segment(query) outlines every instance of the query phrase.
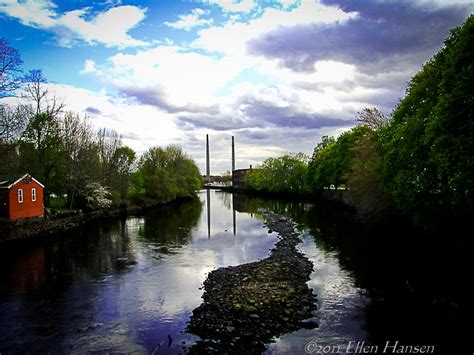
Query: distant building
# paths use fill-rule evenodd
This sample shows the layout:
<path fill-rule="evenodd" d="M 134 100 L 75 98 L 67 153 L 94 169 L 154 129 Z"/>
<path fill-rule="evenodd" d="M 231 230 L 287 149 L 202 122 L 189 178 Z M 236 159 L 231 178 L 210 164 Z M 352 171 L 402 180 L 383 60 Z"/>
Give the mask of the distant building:
<path fill-rule="evenodd" d="M 28 174 L 21 176 L 0 176 L 0 217 L 7 218 L 11 220 L 15 220 L 24 218 L 41 217 L 44 215 L 43 194 L 44 185 Z"/>
<path fill-rule="evenodd" d="M 249 167 L 251 168 L 243 169 L 239 169 L 233 170 L 232 175 L 232 186 L 236 188 L 245 188 L 245 179 L 248 172 L 252 170 L 252 166 Z"/>
<path fill-rule="evenodd" d="M 209 182 L 206 175 L 202 175 L 202 180 L 204 184 L 209 184 L 207 183 L 214 184 L 223 184 L 224 182 L 224 181 L 222 177 L 223 176 L 211 175 L 209 178 L 210 181 Z"/>

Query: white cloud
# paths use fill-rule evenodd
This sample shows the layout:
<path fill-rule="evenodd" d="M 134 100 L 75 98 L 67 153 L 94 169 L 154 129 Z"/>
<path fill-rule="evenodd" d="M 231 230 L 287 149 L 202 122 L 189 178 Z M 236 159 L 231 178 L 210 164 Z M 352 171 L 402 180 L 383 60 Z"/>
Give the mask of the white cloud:
<path fill-rule="evenodd" d="M 251 20 L 247 23 L 239 22 L 229 22 L 221 26 L 217 26 L 203 29 L 198 32 L 199 36 L 192 44 L 194 47 L 212 51 L 222 52 L 228 55 L 244 55 L 246 52 L 246 45 L 249 40 L 253 38 L 257 38 L 264 33 L 268 33 L 280 27 L 287 27 L 310 24 L 335 24 L 357 16 L 357 13 L 347 13 L 337 8 L 326 6 L 315 2 L 305 1 L 298 7 L 294 8 L 289 11 L 284 11 L 274 8 L 269 7 L 264 9 L 263 14 L 259 17 Z"/>
<path fill-rule="evenodd" d="M 241 69 L 240 64 L 226 58 L 217 58 L 194 52 L 187 51 L 183 48 L 178 46 L 160 45 L 154 48 L 140 51 L 134 54 L 124 54 L 120 53 L 111 57 L 106 65 L 98 66 L 91 61 L 86 61 L 82 73 L 91 73 L 102 78 L 105 82 L 112 83 L 115 87 L 123 90 L 132 86 L 138 89 L 146 89 L 148 98 L 155 93 L 155 99 L 165 99 L 168 104 L 175 106 L 183 106 L 189 104 L 202 105 L 211 105 L 215 103 L 214 98 L 218 89 L 238 74 Z"/>
<path fill-rule="evenodd" d="M 182 29 L 189 32 L 192 28 L 197 27 L 204 26 L 212 24 L 213 20 L 211 19 L 203 19 L 202 16 L 204 15 L 208 15 L 210 11 L 205 11 L 199 8 L 197 8 L 192 10 L 190 14 L 184 15 L 178 15 L 179 20 L 175 22 L 164 22 L 164 25 L 177 29 Z"/>
<path fill-rule="evenodd" d="M 203 158 L 201 141 L 206 133 L 227 137 L 229 131 L 241 136 L 244 143 L 242 157 L 247 163 L 256 164 L 271 155 L 300 150 L 310 154 L 316 138 L 309 143 L 302 141 L 295 146 L 294 140 L 286 139 L 293 134 L 303 135 L 313 131 L 317 137 L 325 134 L 318 129 L 297 127 L 303 125 L 318 127 L 319 116 L 323 122 L 330 122 L 331 118 L 348 119 L 353 113 L 361 109 L 360 103 L 344 96 L 347 103 L 339 101 L 334 90 L 318 91 L 301 89 L 302 84 L 309 86 L 322 83 L 332 86 L 354 78 L 355 70 L 354 66 L 332 61 L 322 61 L 315 64 L 313 74 L 299 73 L 280 66 L 277 61 L 251 55 L 246 50 L 246 42 L 281 26 L 293 26 L 301 24 L 335 24 L 355 16 L 355 13 L 346 14 L 341 10 L 316 3 L 304 2 L 301 6 L 287 10 L 266 8 L 260 17 L 245 23 L 230 21 L 226 25 L 207 28 L 199 31 L 197 39 L 188 47 L 162 43 L 130 54 L 119 53 L 109 58 L 106 63 L 97 63 L 92 60 L 85 61 L 82 74 L 95 76 L 135 102 L 168 118 L 177 125 L 184 135 L 179 142 L 198 159 L 199 164 Z M 270 78 L 273 83 L 269 86 L 247 81 L 247 77 L 243 76 L 241 81 L 233 82 L 245 70 Z M 287 116 L 268 118 L 272 112 L 278 113 L 278 109 L 294 121 L 295 127 L 285 127 L 285 136 L 278 133 L 282 128 L 278 126 Z M 279 136 L 278 143 L 264 138 L 268 135 Z M 191 13 L 199 18 L 206 13 L 200 9 Z M 302 122 L 307 114 L 313 122 Z M 227 88 L 225 96 L 220 94 L 223 87 Z M 260 106 L 253 109 L 252 99 Z M 327 128 L 334 131 L 342 128 Z M 217 50 L 221 55 L 214 55 Z M 264 140 L 265 149 L 261 144 Z"/>
<path fill-rule="evenodd" d="M 133 53 L 120 53 L 111 57 L 104 63 L 97 63 L 92 60 L 85 61 L 82 73 L 93 75 L 125 96 L 130 104 L 145 116 L 154 114 L 167 119 L 170 125 L 169 136 L 195 157 L 201 165 L 204 161 L 203 143 L 206 132 L 214 136 L 216 171 L 221 172 L 228 169 L 224 152 L 231 134 L 235 134 L 241 145 L 239 154 L 243 166 L 254 165 L 268 157 L 289 152 L 301 151 L 310 154 L 321 135 L 339 134 L 353 125 L 356 112 L 367 106 L 372 106 L 375 97 L 383 101 L 385 96 L 393 97 L 398 94 L 373 85 L 372 77 L 359 73 L 357 66 L 333 60 L 316 61 L 312 70 L 300 72 L 281 66 L 278 60 L 254 55 L 246 50 L 249 42 L 281 27 L 308 25 L 338 26 L 359 15 L 355 12 L 346 13 L 340 9 L 315 2 L 304 1 L 299 5 L 276 8 L 266 8 L 256 17 L 246 22 L 237 22 L 246 16 L 241 14 L 223 25 L 208 27 L 197 32 L 197 38 L 187 46 L 161 42 Z M 191 11 L 195 18 L 176 26 L 191 29 L 195 20 L 200 20 L 206 13 L 202 9 Z M 151 126 L 138 134 L 147 145 L 149 134 L 159 127 Z M 144 121 L 140 124 L 146 127 L 148 121 Z M 222 165 L 218 160 L 222 154 Z"/>
<path fill-rule="evenodd" d="M 255 9 L 257 5 L 254 0 L 208 0 L 207 3 L 219 6 L 223 12 L 228 12 L 233 13 L 237 12 L 248 13 Z"/>
<path fill-rule="evenodd" d="M 11 17 L 18 19 L 24 25 L 37 28 L 50 28 L 54 26 L 56 19 L 56 14 L 55 10 L 56 6 L 53 2 L 46 0 L 27 0 L 23 2 L 20 2 L 16 0 L 0 0 L 0 13 L 4 13 Z"/>
<path fill-rule="evenodd" d="M 84 8 L 77 10 L 69 11 L 61 14 L 56 11 L 57 7 L 53 2 L 45 0 L 26 0 L 24 3 L 17 0 L 0 0 L 0 12 L 18 20 L 23 24 L 27 26 L 51 31 L 57 35 L 59 39 L 59 43 L 64 46 L 70 46 L 78 41 L 83 41 L 89 44 L 95 44 L 99 43 L 109 46 L 125 47 L 130 46 L 139 46 L 146 45 L 145 42 L 135 39 L 128 35 L 128 31 L 140 23 L 145 17 L 146 9 L 133 6 L 124 6 L 112 7 L 90 19 L 85 19 L 90 16 L 91 8 Z"/>
<path fill-rule="evenodd" d="M 106 127 L 114 129 L 120 134 L 124 136 L 124 144 L 128 145 L 138 152 L 142 152 L 152 146 L 158 145 L 163 146 L 176 143 L 182 137 L 183 133 L 179 131 L 171 116 L 165 114 L 154 107 L 132 102 L 126 98 L 116 97 L 103 90 L 99 93 L 88 90 L 66 85 L 52 84 L 48 84 L 49 92 L 54 92 L 57 97 L 65 102 L 67 110 L 81 114 L 89 115 L 91 124 L 97 129 Z M 91 108 L 97 109 L 98 113 L 90 115 Z M 135 137 L 139 139 L 132 139 Z"/>
<path fill-rule="evenodd" d="M 89 74 L 93 74 L 97 72 L 96 65 L 96 63 L 92 60 L 86 60 L 84 64 L 84 67 L 80 74 L 85 75 Z"/>

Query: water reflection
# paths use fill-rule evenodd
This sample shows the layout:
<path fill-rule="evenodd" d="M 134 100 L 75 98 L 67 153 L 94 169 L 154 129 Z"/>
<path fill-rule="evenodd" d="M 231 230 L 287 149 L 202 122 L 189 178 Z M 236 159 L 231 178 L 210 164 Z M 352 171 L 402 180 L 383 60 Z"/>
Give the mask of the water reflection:
<path fill-rule="evenodd" d="M 43 247 L 21 256 L 11 264 L 10 269 L 7 273 L 8 277 L 8 287 L 12 293 L 22 293 L 33 290 L 41 286 L 45 280 L 45 255 Z"/>
<path fill-rule="evenodd" d="M 209 188 L 206 192 L 206 196 L 207 216 L 208 233 L 208 237 L 210 237 L 211 233 L 211 207 L 210 194 L 211 192 Z"/>
<path fill-rule="evenodd" d="M 349 341 L 367 341 L 382 347 L 387 340 L 398 341 L 403 344 L 434 345 L 437 354 L 460 353 L 473 353 L 474 346 L 469 339 L 474 330 L 471 321 L 474 314 L 470 293 L 466 291 L 466 281 L 472 277 L 470 263 L 473 244 L 472 238 L 466 238 L 461 226 L 451 224 L 449 229 L 436 235 L 423 234 L 420 230 L 416 230 L 403 220 L 384 221 L 373 225 L 365 225 L 358 223 L 352 211 L 337 206 L 312 204 L 257 198 L 242 195 L 235 197 L 242 209 L 254 211 L 261 206 L 289 216 L 299 224 L 298 228 L 304 234 L 304 241 L 300 248 L 315 264 L 315 271 L 309 283 L 316 291 L 320 308 L 317 315 L 321 327 L 313 332 L 303 330 L 283 337 L 269 348 L 268 353 L 303 353 L 306 342 L 315 341 L 321 345 L 347 345 Z"/>
<path fill-rule="evenodd" d="M 208 272 L 221 266 L 236 265 L 266 257 L 277 237 L 262 230 L 262 221 L 239 212 L 239 232 L 234 236 L 231 229 L 235 223 L 231 209 L 226 208 L 221 191 L 201 192 L 199 199 L 178 203 L 152 211 L 141 217 L 132 217 L 118 221 L 109 221 L 90 225 L 82 231 L 63 236 L 36 246 L 21 246 L 1 252 L 0 259 L 0 331 L 5 340 L 0 343 L 0 352 L 22 351 L 41 352 L 140 352 L 151 353 L 155 351 L 176 353 L 195 342 L 195 337 L 183 333 L 192 310 L 201 303 L 201 286 Z M 208 213 L 202 213 L 204 204 Z"/>
<path fill-rule="evenodd" d="M 346 344 L 350 341 L 366 340 L 378 344 L 390 339 L 408 343 L 436 344 L 437 353 L 463 353 L 474 346 L 469 342 L 473 329 L 471 322 L 473 314 L 470 294 L 466 289 L 470 279 L 472 243 L 467 245 L 461 230 L 450 230 L 438 237 L 411 234 L 410 229 L 402 223 L 395 225 L 362 226 L 353 221 L 350 213 L 342 209 L 285 201 L 262 199 L 216 191 L 204 191 L 196 199 L 174 204 L 136 217 L 98 223 L 79 231 L 33 245 L 29 242 L 0 251 L 0 354 L 18 351 L 64 353 L 111 352 L 178 353 L 196 342 L 193 336 L 183 333 L 192 310 L 201 303 L 201 286 L 208 272 L 222 266 L 237 265 L 266 257 L 277 237 L 267 232 L 257 214 L 259 206 L 293 218 L 303 236 L 303 243 L 298 247 L 314 262 L 315 270 L 309 283 L 318 296 L 318 310 L 315 315 L 320 329 L 298 331 L 281 337 L 268 347 L 267 353 L 303 353 L 305 344 L 311 340 L 330 345 Z"/>

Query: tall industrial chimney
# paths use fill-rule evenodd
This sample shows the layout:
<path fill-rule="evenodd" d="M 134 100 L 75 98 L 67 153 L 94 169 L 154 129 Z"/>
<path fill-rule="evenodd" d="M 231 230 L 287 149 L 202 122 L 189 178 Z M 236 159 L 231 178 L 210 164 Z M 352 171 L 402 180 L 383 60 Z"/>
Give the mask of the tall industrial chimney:
<path fill-rule="evenodd" d="M 207 182 L 209 183 L 211 182 L 210 177 L 210 162 L 209 145 L 209 137 L 207 133 L 206 135 L 206 172 Z"/>
<path fill-rule="evenodd" d="M 235 169 L 235 151 L 234 136 L 232 136 L 232 145 L 231 143 L 232 147 L 232 173 Z"/>

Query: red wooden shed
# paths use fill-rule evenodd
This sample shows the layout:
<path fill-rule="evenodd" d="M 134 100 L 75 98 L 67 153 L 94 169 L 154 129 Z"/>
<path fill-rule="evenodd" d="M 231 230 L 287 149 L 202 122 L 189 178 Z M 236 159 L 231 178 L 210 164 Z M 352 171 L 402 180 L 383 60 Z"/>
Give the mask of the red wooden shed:
<path fill-rule="evenodd" d="M 11 177 L 0 176 L 0 216 L 11 220 L 15 220 L 23 218 L 42 217 L 44 213 L 43 198 L 43 193 L 44 185 L 43 185 L 29 174 L 25 174 L 22 176 L 9 176 Z"/>

